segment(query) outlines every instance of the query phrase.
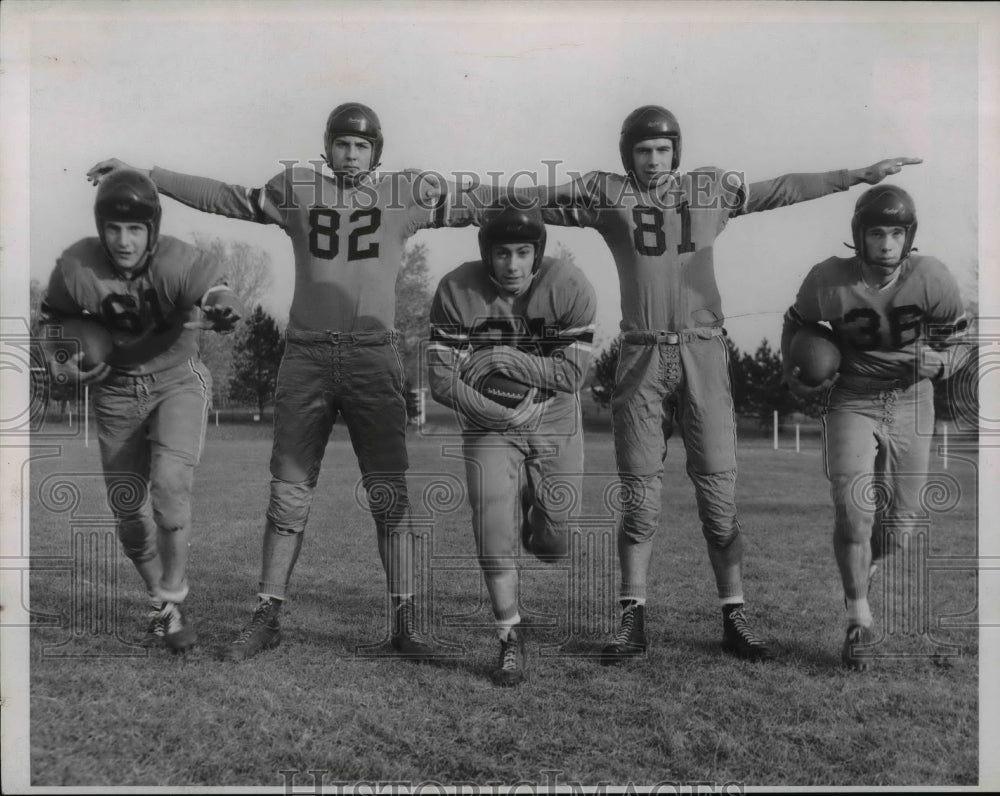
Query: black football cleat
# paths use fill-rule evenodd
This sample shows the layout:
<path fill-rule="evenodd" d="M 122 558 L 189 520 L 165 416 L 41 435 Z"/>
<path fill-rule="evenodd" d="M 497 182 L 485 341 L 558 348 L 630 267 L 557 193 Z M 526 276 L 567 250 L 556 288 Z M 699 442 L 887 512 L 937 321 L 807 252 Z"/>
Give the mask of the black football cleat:
<path fill-rule="evenodd" d="M 741 604 L 723 606 L 723 619 L 724 631 L 722 643 L 723 650 L 741 659 L 753 661 L 761 661 L 773 659 L 775 655 L 764 642 L 756 636 L 751 627 Z"/>
<path fill-rule="evenodd" d="M 523 629 L 519 625 L 510 629 L 506 640 L 500 640 L 500 654 L 497 668 L 492 671 L 491 678 L 494 684 L 501 687 L 511 687 L 519 685 L 527 679 L 528 660 Z"/>
<path fill-rule="evenodd" d="M 858 624 L 849 626 L 841 651 L 841 659 L 844 666 L 852 671 L 866 671 L 869 667 L 873 660 L 874 635 L 871 628 Z"/>
<path fill-rule="evenodd" d="M 148 648 L 157 648 L 164 646 L 164 638 L 167 621 L 162 612 L 164 604 L 160 603 L 152 606 L 147 616 L 149 621 L 141 646 Z"/>
<path fill-rule="evenodd" d="M 275 648 L 280 644 L 281 636 L 279 617 L 282 601 L 271 598 L 266 598 L 259 601 L 250 621 L 240 632 L 236 639 L 226 649 L 224 659 L 236 662 L 249 659 L 263 651 Z"/>
<path fill-rule="evenodd" d="M 174 652 L 185 652 L 194 646 L 197 639 L 195 630 L 191 621 L 183 616 L 178 604 L 170 602 L 165 602 L 160 612 L 160 620 L 163 634 L 162 638 L 165 646 Z"/>
<path fill-rule="evenodd" d="M 611 643 L 603 648 L 601 661 L 605 666 L 620 663 L 628 659 L 643 655 L 647 648 L 647 641 L 645 633 L 645 606 L 639 604 L 635 601 L 628 601 L 623 604 L 620 626 Z"/>
<path fill-rule="evenodd" d="M 401 601 L 394 611 L 394 625 L 390 640 L 392 648 L 401 656 L 416 661 L 425 661 L 437 657 L 437 650 L 429 640 L 417 630 L 414 604 L 412 600 L 407 599 Z"/>

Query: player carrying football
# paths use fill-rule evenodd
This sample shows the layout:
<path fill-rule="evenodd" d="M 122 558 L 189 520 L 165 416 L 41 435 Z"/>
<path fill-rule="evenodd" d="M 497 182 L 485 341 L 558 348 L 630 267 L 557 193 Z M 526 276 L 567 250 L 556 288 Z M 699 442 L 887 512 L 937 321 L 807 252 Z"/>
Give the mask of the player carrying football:
<path fill-rule="evenodd" d="M 42 309 L 46 324 L 58 327 L 61 320 L 84 316 L 104 324 L 115 343 L 107 361 L 82 370 L 84 350 L 67 359 L 52 352 L 49 370 L 56 381 L 93 385 L 99 443 L 108 499 L 123 548 L 144 581 L 151 605 L 146 643 L 162 643 L 178 652 L 193 647 L 197 636 L 192 622 L 180 612 L 189 588 L 186 572 L 192 535 L 191 502 L 194 469 L 200 459 L 211 392 L 211 374 L 198 357 L 198 328 L 231 331 L 243 312 L 238 298 L 221 281 L 220 264 L 199 250 L 175 238 L 159 234 L 161 207 L 155 185 L 140 173 L 122 169 L 101 182 L 94 207 L 98 238 L 84 238 L 63 252 L 52 273 Z"/>
<path fill-rule="evenodd" d="M 713 244 L 731 218 L 821 197 L 861 182 L 875 183 L 918 159 L 894 158 L 863 169 L 815 174 L 792 174 L 746 185 L 741 175 L 709 166 L 680 174 L 681 130 L 674 115 L 660 106 L 642 106 L 626 116 L 620 133 L 620 150 L 625 176 L 592 171 L 566 184 L 540 190 L 546 223 L 595 228 L 601 235 L 613 254 L 620 280 L 623 336 L 612 407 L 617 466 L 627 498 L 617 547 L 621 570 L 621 624 L 612 642 L 604 648 L 604 663 L 616 663 L 646 651 L 645 616 L 647 577 L 654 537 L 660 523 L 663 462 L 675 424 L 680 429 L 723 616 L 723 649 L 743 659 L 765 659 L 772 654 L 752 630 L 745 614 L 742 573 L 743 547 L 735 503 L 736 433 L 721 303 L 714 272 Z"/>
<path fill-rule="evenodd" d="M 564 498 L 567 488 L 578 503 L 584 462 L 578 392 L 590 360 L 596 305 L 595 291 L 576 265 L 544 256 L 546 235 L 540 212 L 500 203 L 486 210 L 479 233 L 481 259 L 461 265 L 440 280 L 431 309 L 431 342 L 428 353 L 430 387 L 434 399 L 455 410 L 463 429 L 463 447 L 478 555 L 497 624 L 501 647 L 499 662 L 492 675 L 496 685 L 513 686 L 525 680 L 527 660 L 518 602 L 518 571 L 519 537 L 528 551 L 547 561 L 568 555 L 570 506 Z M 500 372 L 504 372 L 527 389 L 516 407 L 492 401 L 475 388 Z"/>
<path fill-rule="evenodd" d="M 301 546 L 321 463 L 334 422 L 341 414 L 350 434 L 376 526 L 378 550 L 385 571 L 392 610 L 391 647 L 401 654 L 419 659 L 433 655 L 433 647 L 416 627 L 412 571 L 412 542 L 405 474 L 408 467 L 403 374 L 395 329 L 395 287 L 406 239 L 420 229 L 470 224 L 476 208 L 457 201 L 453 186 L 409 173 L 375 174 L 384 144 L 379 118 L 368 106 L 352 102 L 337 106 L 328 117 L 324 139 L 325 171 L 317 161 L 309 165 L 289 164 L 262 187 L 251 189 L 156 168 L 149 173 L 161 192 L 196 209 L 279 227 L 290 237 L 295 257 L 295 286 L 276 392 L 270 495 L 263 540 L 263 558 L 257 605 L 251 619 L 226 652 L 231 660 L 243 660 L 280 643 L 279 614 Z M 96 164 L 87 175 L 94 179 L 123 165 L 114 159 Z"/>
<path fill-rule="evenodd" d="M 832 257 L 812 267 L 785 316 L 781 342 L 786 379 L 793 392 L 803 397 L 828 389 L 823 419 L 825 466 L 835 510 L 833 547 L 845 594 L 848 627 L 842 649 L 842 662 L 851 669 L 866 669 L 872 658 L 875 640 L 868 591 L 877 563 L 900 542 L 920 514 L 920 495 L 926 480 L 934 421 L 932 380 L 950 375 L 959 363 L 963 346 L 949 349 L 964 333 L 966 322 L 960 291 L 950 271 L 936 258 L 912 253 L 917 220 L 913 199 L 898 186 L 884 185 L 865 192 L 857 202 L 851 224 L 855 257 Z M 792 336 L 806 323 L 830 323 L 842 354 L 839 375 L 813 388 L 803 383 L 788 356 Z"/>

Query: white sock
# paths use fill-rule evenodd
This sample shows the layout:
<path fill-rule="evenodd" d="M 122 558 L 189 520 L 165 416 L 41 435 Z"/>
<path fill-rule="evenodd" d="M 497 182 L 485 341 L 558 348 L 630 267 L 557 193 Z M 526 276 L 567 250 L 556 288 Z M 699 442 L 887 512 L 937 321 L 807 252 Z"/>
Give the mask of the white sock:
<path fill-rule="evenodd" d="M 506 641 L 512 628 L 519 624 L 521 620 L 519 614 L 515 614 L 512 618 L 501 620 L 497 620 L 497 630 L 498 636 L 501 641 Z"/>

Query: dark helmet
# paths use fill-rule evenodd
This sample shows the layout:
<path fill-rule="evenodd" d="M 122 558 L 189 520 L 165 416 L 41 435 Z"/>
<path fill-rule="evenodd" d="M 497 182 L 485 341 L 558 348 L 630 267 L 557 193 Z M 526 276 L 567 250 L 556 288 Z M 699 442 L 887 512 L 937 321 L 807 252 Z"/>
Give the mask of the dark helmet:
<path fill-rule="evenodd" d="M 633 147 L 641 141 L 653 138 L 668 138 L 673 141 L 674 147 L 671 169 L 676 171 L 679 166 L 681 151 L 681 130 L 676 117 L 668 110 L 660 106 L 648 105 L 636 109 L 627 116 L 623 122 L 620 137 L 620 153 L 626 173 L 631 173 L 634 169 L 632 154 Z"/>
<path fill-rule="evenodd" d="M 372 157 L 368 171 L 373 171 L 379 164 L 384 142 L 379 119 L 375 112 L 367 106 L 356 102 L 350 102 L 339 105 L 330 113 L 326 125 L 324 140 L 324 151 L 328 161 L 333 160 L 331 156 L 334 139 L 340 136 L 358 136 L 370 142 L 372 146 Z"/>
<path fill-rule="evenodd" d="M 487 266 L 491 265 L 491 246 L 496 243 L 531 243 L 535 245 L 535 253 L 533 272 L 537 271 L 541 263 L 546 243 L 546 230 L 539 205 L 535 203 L 530 207 L 524 207 L 507 199 L 502 199 L 484 210 L 478 236 L 482 260 Z"/>
<path fill-rule="evenodd" d="M 162 210 L 157 189 L 152 180 L 141 173 L 130 169 L 118 169 L 102 178 L 97 189 L 94 212 L 99 238 L 106 249 L 104 226 L 105 222 L 138 222 L 146 225 L 148 232 L 148 243 L 147 252 L 152 256 L 157 246 Z"/>
<path fill-rule="evenodd" d="M 906 191 L 896 185 L 880 185 L 865 191 L 857 201 L 851 225 L 854 248 L 859 258 L 865 259 L 864 237 L 866 229 L 877 226 L 896 226 L 905 228 L 906 234 L 901 259 L 906 258 L 910 252 L 917 228 L 917 219 L 914 202 Z"/>

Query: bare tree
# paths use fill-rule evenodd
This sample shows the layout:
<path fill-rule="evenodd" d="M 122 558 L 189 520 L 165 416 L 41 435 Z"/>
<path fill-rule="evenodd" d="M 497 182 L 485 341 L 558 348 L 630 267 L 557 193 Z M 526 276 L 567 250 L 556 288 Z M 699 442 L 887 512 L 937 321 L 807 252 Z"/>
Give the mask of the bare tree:
<path fill-rule="evenodd" d="M 267 295 L 273 283 L 273 275 L 270 256 L 265 250 L 240 241 L 226 241 L 220 238 L 196 234 L 194 238 L 196 247 L 223 262 L 227 283 L 240 298 L 249 312 L 250 308 L 258 306 Z M 231 335 L 224 336 L 209 332 L 202 332 L 200 342 L 201 356 L 213 374 L 213 406 L 217 408 L 226 406 L 232 391 L 231 384 L 234 376 L 235 336 Z"/>
<path fill-rule="evenodd" d="M 248 309 L 264 302 L 273 283 L 273 275 L 270 256 L 265 250 L 241 241 L 226 241 L 220 238 L 195 233 L 194 238 L 195 245 L 224 263 L 227 283 L 237 294 Z"/>

